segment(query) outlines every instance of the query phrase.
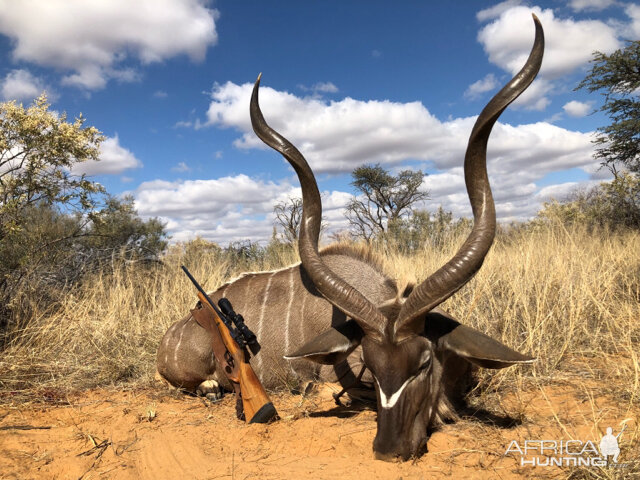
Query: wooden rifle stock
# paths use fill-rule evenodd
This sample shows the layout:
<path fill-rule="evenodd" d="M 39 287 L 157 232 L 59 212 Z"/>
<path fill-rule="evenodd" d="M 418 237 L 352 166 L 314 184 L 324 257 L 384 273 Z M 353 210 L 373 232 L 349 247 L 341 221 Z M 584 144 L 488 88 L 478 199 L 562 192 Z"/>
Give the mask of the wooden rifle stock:
<path fill-rule="evenodd" d="M 216 349 L 214 339 L 214 353 L 221 367 L 232 384 L 237 394 L 239 388 L 246 420 L 250 423 L 266 423 L 277 415 L 276 409 L 270 400 L 260 381 L 253 370 L 249 362 L 249 354 L 245 348 L 241 348 L 231 334 L 229 329 L 221 317 L 222 313 L 217 309 L 212 301 L 187 270 L 183 268 L 198 290 L 198 297 L 202 306 L 210 314 L 205 316 L 201 315 L 193 315 L 197 322 L 206 329 L 214 338 L 219 335 L 226 350 L 225 354 L 220 354 L 220 349 Z"/>

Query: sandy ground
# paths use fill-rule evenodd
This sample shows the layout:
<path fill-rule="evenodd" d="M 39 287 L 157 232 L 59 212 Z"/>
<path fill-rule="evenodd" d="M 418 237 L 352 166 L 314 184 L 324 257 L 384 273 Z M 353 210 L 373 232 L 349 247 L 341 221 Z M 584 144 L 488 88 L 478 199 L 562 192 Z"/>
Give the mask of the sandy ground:
<path fill-rule="evenodd" d="M 529 386 L 524 392 L 496 396 L 494 413 L 480 412 L 443 427 L 431 436 L 426 454 L 415 460 L 402 463 L 388 463 L 374 460 L 372 453 L 376 412 L 367 408 L 336 407 L 331 396 L 337 386 L 324 384 L 306 396 L 284 394 L 272 395 L 282 420 L 268 425 L 248 425 L 235 419 L 233 395 L 216 404 L 159 388 L 132 391 L 96 390 L 65 396 L 44 392 L 40 402 L 25 402 L 5 396 L 0 407 L 0 479 L 301 479 L 378 479 L 463 478 L 467 479 L 564 478 L 576 473 L 574 468 L 520 466 L 519 454 L 505 452 L 514 439 L 522 445 L 525 439 L 571 439 L 592 440 L 597 445 L 607 426 L 612 426 L 616 435 L 623 421 L 627 423 L 625 434 L 620 438 L 621 463 L 638 459 L 638 411 L 619 399 L 593 395 L 595 391 L 576 381 L 544 387 Z M 623 468 L 633 477 L 639 470 L 628 463 L 616 471 L 591 466 L 585 469 L 605 474 L 603 478 L 626 478 Z"/>

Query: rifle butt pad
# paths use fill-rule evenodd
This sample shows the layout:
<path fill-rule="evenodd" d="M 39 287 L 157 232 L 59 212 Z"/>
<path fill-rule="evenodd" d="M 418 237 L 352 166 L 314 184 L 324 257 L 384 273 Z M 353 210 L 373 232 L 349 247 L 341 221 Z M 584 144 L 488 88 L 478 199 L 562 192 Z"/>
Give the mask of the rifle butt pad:
<path fill-rule="evenodd" d="M 277 414 L 277 412 L 272 402 L 268 402 L 263 405 L 253 416 L 248 423 L 266 423 L 273 419 Z"/>

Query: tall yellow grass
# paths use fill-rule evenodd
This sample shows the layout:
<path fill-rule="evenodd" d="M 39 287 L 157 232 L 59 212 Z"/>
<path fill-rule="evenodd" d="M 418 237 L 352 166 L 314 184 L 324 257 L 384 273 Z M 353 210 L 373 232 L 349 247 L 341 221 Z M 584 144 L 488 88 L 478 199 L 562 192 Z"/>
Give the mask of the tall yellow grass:
<path fill-rule="evenodd" d="M 490 390 L 532 377 L 542 380 L 569 375 L 604 378 L 624 386 L 624 393 L 633 403 L 640 398 L 640 377 L 638 355 L 640 340 L 640 235 L 636 232 L 613 233 L 587 230 L 578 226 L 568 229 L 560 224 L 516 231 L 499 236 L 478 275 L 443 306 L 459 319 L 518 350 L 531 353 L 540 359 L 535 365 L 504 370 L 499 373 L 481 372 L 481 385 Z M 179 248 L 174 248 L 158 266 L 123 265 L 113 274 L 96 276 L 82 286 L 65 292 L 55 310 L 38 312 L 23 328 L 12 332 L 12 340 L 0 357 L 0 390 L 29 391 L 41 388 L 81 388 L 130 382 L 149 382 L 155 373 L 155 355 L 158 343 L 169 325 L 186 314 L 196 301 L 194 289 L 178 267 L 184 262 L 204 287 L 211 290 L 240 273 L 239 269 L 211 256 L 185 256 Z M 445 251 L 424 250 L 408 257 L 392 251 L 385 254 L 389 272 L 396 277 L 413 277 L 419 282 L 449 259 L 462 241 L 463 237 L 451 239 Z M 251 271 L 279 267 L 297 261 L 295 252 L 283 250 L 270 264 L 242 266 Z"/>

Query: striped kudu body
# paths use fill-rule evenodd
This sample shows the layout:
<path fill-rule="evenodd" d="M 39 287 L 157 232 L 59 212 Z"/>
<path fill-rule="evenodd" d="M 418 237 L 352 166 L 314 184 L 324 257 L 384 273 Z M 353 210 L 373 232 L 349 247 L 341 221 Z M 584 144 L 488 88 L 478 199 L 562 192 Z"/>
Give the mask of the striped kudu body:
<path fill-rule="evenodd" d="M 285 360 L 286 355 L 298 350 L 306 343 L 333 326 L 345 324 L 347 316 L 322 297 L 301 265 L 297 264 L 287 268 L 265 272 L 247 273 L 223 285 L 209 295 L 215 303 L 221 298 L 228 298 L 236 311 L 242 314 L 248 327 L 256 334 L 262 350 L 250 361 L 265 388 L 298 388 L 301 382 L 320 378 L 325 381 L 343 381 L 348 387 L 353 379 L 344 362 L 337 365 L 323 365 L 300 359 Z M 189 315 L 171 326 L 163 338 L 158 353 L 158 372 L 173 385 L 195 392 L 203 381 L 210 380 L 226 385 L 226 377 L 215 367 L 209 334 Z M 384 274 L 381 261 L 364 248 L 340 243 L 324 249 L 322 253 L 325 262 L 343 278 L 355 286 L 374 303 L 381 304 L 397 296 L 396 282 Z M 356 352 L 349 360 L 353 367 L 362 362 Z M 199 389 L 204 393 L 208 391 L 209 382 Z"/>
<path fill-rule="evenodd" d="M 258 105 L 259 77 L 254 87 L 250 111 L 254 131 L 265 143 L 281 153 L 293 167 L 301 183 L 303 198 L 303 214 L 300 228 L 299 249 L 301 264 L 280 271 L 248 274 L 222 287 L 213 294 L 214 300 L 226 295 L 257 335 L 263 350 L 254 358 L 253 365 L 266 387 L 278 387 L 292 373 L 299 378 L 334 379 L 345 372 L 353 381 L 359 357 L 370 372 L 377 400 L 377 431 L 373 447 L 377 459 L 390 460 L 419 454 L 425 448 L 428 429 L 453 413 L 452 408 L 458 404 L 471 364 L 487 368 L 501 368 L 534 360 L 473 329 L 460 324 L 436 307 L 475 276 L 494 240 L 496 224 L 495 209 L 486 169 L 486 148 L 491 129 L 504 109 L 528 87 L 540 68 L 544 47 L 543 29 L 534 14 L 536 36 L 531 53 L 524 67 L 487 105 L 478 118 L 470 137 L 464 162 L 465 180 L 474 218 L 474 226 L 468 238 L 451 260 L 416 287 L 400 288 L 386 276 L 372 257 L 345 246 L 335 246 L 318 253 L 318 240 L 322 213 L 320 196 L 314 176 L 305 159 L 291 143 L 267 125 Z M 206 380 L 219 380 L 207 334 L 190 316 L 172 325 L 163 339 L 158 354 L 158 372 L 171 384 L 193 390 Z M 329 366 L 322 368 L 302 359 Z"/>

